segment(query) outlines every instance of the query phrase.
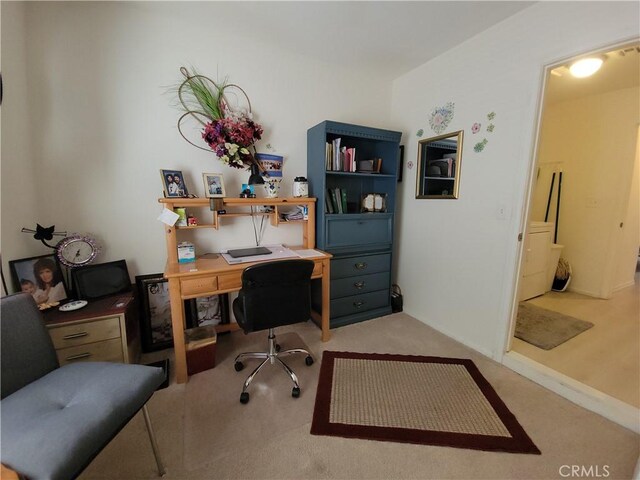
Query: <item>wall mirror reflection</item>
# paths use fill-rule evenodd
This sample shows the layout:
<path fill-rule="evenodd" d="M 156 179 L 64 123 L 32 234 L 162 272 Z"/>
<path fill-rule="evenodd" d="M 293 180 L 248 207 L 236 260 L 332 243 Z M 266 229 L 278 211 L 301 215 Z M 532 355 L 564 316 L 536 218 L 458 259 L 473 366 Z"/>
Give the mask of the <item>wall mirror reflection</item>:
<path fill-rule="evenodd" d="M 433 198 L 454 199 L 458 198 L 462 154 L 463 136 L 463 130 L 425 139 L 419 141 L 416 183 L 416 199 Z"/>

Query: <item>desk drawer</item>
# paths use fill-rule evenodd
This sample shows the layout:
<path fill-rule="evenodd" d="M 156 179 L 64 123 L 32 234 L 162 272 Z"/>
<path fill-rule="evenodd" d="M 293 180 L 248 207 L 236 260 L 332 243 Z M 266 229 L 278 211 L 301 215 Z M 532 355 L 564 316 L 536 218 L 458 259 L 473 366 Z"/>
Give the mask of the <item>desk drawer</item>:
<path fill-rule="evenodd" d="M 200 277 L 183 279 L 181 281 L 181 292 L 183 297 L 209 294 L 213 295 L 218 289 L 218 278 L 215 276 L 204 276 Z"/>
<path fill-rule="evenodd" d="M 65 348 L 77 345 L 82 345 L 109 339 L 117 338 L 119 343 L 121 335 L 119 317 L 110 317 L 105 319 L 80 323 L 58 327 L 50 328 L 49 332 L 54 344 L 55 349 Z"/>
<path fill-rule="evenodd" d="M 61 366 L 66 364 L 84 361 L 122 362 L 124 361 L 122 349 L 122 343 L 120 338 L 116 338 L 99 342 L 82 345 L 61 349 L 56 351 L 59 362 Z"/>
<path fill-rule="evenodd" d="M 383 307 L 389 305 L 390 299 L 389 288 L 385 290 L 376 291 L 358 295 L 354 295 L 337 299 L 331 300 L 330 304 L 331 318 L 340 317 Z"/>
<path fill-rule="evenodd" d="M 360 275 L 334 280 L 331 283 L 331 299 L 339 298 L 352 295 L 356 295 L 373 291 L 388 289 L 390 284 L 388 271 L 380 273 L 367 275 Z"/>
<path fill-rule="evenodd" d="M 218 284 L 219 290 L 223 291 L 228 290 L 239 290 L 242 285 L 241 278 L 242 272 L 236 272 L 231 274 L 219 275 L 218 278 Z"/>
<path fill-rule="evenodd" d="M 387 254 L 371 255 L 367 255 L 337 259 L 331 260 L 331 279 L 350 277 L 356 275 L 363 275 L 390 271 L 391 265 L 391 254 Z"/>

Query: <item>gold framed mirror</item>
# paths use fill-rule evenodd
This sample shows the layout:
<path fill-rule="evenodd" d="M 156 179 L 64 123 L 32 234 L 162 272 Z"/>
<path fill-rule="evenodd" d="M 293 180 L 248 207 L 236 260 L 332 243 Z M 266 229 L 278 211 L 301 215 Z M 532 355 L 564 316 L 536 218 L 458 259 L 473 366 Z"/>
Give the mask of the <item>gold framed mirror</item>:
<path fill-rule="evenodd" d="M 455 132 L 445 134 L 425 139 L 419 141 L 416 180 L 416 199 L 429 199 L 433 198 L 448 199 L 457 199 L 459 194 L 459 184 L 461 168 L 463 137 L 463 129 Z"/>

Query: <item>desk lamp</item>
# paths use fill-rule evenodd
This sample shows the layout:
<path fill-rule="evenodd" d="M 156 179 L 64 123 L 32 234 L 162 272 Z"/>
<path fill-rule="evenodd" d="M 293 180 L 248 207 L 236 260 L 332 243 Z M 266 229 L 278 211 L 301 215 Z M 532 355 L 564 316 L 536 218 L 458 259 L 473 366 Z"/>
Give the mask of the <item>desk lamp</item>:
<path fill-rule="evenodd" d="M 257 163 L 252 163 L 251 167 L 250 168 L 250 176 L 248 180 L 248 185 L 252 185 L 263 184 L 265 183 L 264 180 L 260 174 L 260 171 L 258 166 Z"/>

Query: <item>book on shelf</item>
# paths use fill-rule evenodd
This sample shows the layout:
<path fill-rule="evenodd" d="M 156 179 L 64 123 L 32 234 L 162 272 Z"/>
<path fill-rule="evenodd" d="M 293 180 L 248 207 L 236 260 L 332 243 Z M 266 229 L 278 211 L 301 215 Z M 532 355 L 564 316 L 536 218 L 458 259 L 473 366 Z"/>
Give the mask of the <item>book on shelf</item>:
<path fill-rule="evenodd" d="M 338 208 L 334 189 L 329 188 L 331 189 L 327 189 L 327 197 L 329 200 L 329 213 L 333 214 L 338 213 Z"/>
<path fill-rule="evenodd" d="M 342 213 L 348 213 L 347 204 L 347 192 L 345 189 L 341 189 L 340 188 Z"/>
<path fill-rule="evenodd" d="M 342 214 L 343 212 L 342 208 L 341 193 L 340 188 L 335 187 L 333 190 L 334 199 L 336 204 L 336 213 Z"/>

